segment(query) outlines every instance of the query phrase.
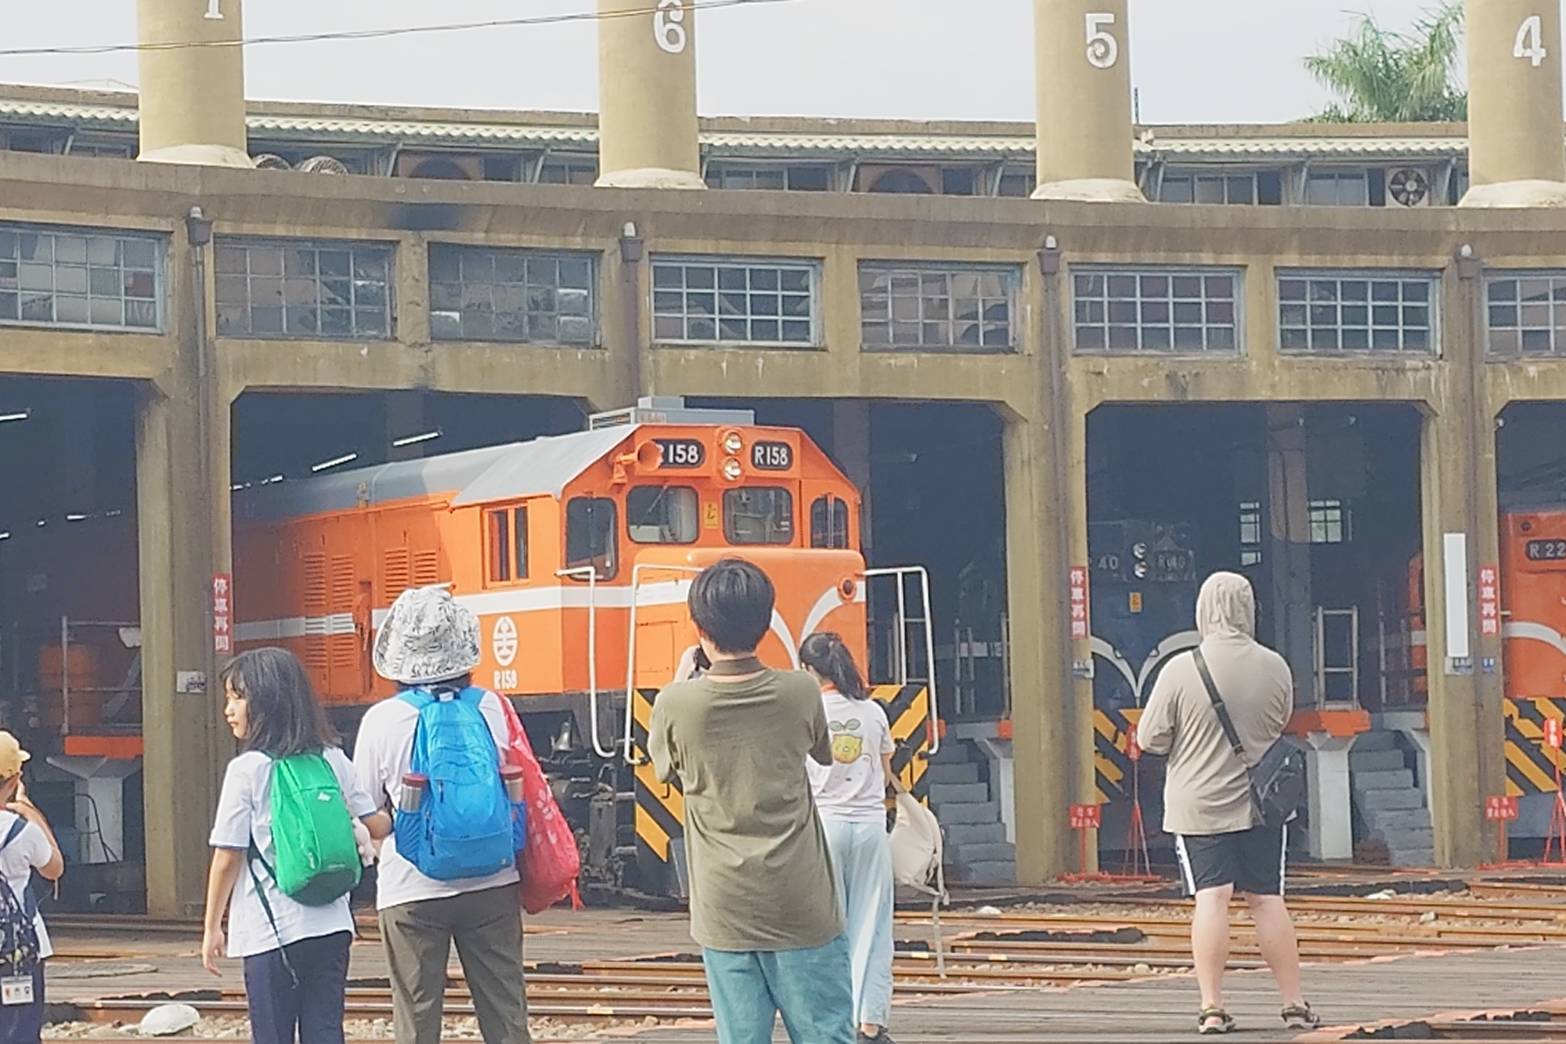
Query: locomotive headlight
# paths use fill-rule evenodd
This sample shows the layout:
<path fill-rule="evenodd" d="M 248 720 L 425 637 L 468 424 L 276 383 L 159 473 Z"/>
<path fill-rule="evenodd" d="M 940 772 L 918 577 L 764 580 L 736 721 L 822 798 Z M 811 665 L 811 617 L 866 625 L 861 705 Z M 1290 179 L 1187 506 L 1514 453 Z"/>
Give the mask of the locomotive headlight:
<path fill-rule="evenodd" d="M 1139 542 L 1133 546 L 1132 551 L 1134 558 L 1141 560 L 1146 558 L 1148 549 L 1146 543 Z"/>
<path fill-rule="evenodd" d="M 1149 569 L 1146 562 L 1137 562 L 1133 568 L 1133 573 L 1137 579 L 1145 579 L 1148 575 Z"/>
<path fill-rule="evenodd" d="M 724 478 L 730 481 L 737 481 L 743 476 L 743 469 L 741 463 L 737 459 L 729 458 L 723 463 L 722 472 Z"/>
<path fill-rule="evenodd" d="M 723 436 L 722 443 L 722 447 L 727 454 L 734 455 L 738 455 L 743 448 L 743 439 L 739 432 L 734 431 L 730 431 Z M 739 477 L 737 475 L 729 477 Z"/>

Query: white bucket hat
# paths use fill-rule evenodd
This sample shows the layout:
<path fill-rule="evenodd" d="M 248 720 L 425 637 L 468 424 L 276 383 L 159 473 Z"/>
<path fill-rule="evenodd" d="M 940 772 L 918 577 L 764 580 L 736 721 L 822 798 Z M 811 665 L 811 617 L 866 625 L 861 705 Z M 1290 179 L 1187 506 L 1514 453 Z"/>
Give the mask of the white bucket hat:
<path fill-rule="evenodd" d="M 478 621 L 472 612 L 458 604 L 445 587 L 433 586 L 406 590 L 397 598 L 377 633 L 373 653 L 373 665 L 377 673 L 386 679 L 406 685 L 423 685 L 453 679 L 471 672 L 481 661 Z"/>

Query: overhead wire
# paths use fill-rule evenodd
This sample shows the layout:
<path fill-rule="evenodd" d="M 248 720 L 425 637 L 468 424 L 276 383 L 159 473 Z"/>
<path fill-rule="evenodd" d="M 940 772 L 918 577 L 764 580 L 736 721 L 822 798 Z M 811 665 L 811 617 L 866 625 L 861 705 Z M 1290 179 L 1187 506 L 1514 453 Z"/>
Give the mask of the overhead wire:
<path fill-rule="evenodd" d="M 669 6 L 652 2 L 651 6 L 612 12 L 583 11 L 469 22 L 254 37 L 235 40 L 185 41 L 44 47 L 0 48 L 0 57 L 19 57 L 49 55 L 93 55 L 209 48 L 221 48 L 347 40 L 365 40 L 482 29 L 603 21 L 613 19 L 655 15 Z M 702 10 L 797 3 L 803 0 L 685 0 L 683 10 Z"/>

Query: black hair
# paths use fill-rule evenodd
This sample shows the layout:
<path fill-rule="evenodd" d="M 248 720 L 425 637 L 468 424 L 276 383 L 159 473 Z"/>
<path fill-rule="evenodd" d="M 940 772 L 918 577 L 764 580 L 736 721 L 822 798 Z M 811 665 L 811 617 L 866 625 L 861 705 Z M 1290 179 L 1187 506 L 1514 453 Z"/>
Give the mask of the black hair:
<path fill-rule="evenodd" d="M 692 583 L 688 597 L 688 607 L 695 626 L 721 653 L 732 654 L 752 653 L 770 630 L 775 600 L 774 584 L 758 566 L 739 558 L 727 557 L 704 569 Z"/>
<path fill-rule="evenodd" d="M 868 699 L 868 692 L 851 652 L 838 634 L 829 632 L 817 632 L 808 637 L 801 646 L 799 656 L 801 664 L 835 686 L 843 695 L 856 700 Z"/>
<path fill-rule="evenodd" d="M 248 729 L 243 741 L 246 750 L 260 751 L 274 757 L 316 752 L 339 744 L 339 737 L 329 723 L 300 661 L 291 653 L 281 648 L 267 647 L 242 653 L 229 662 L 222 671 L 220 682 L 247 701 Z"/>

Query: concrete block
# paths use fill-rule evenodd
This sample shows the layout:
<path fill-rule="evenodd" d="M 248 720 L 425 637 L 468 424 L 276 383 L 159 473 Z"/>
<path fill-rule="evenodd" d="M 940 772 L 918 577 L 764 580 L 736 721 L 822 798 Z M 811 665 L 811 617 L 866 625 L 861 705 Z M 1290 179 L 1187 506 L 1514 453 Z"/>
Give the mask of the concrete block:
<path fill-rule="evenodd" d="M 1383 832 L 1378 835 L 1390 850 L 1406 851 L 1427 849 L 1433 851 L 1434 842 L 1432 829 L 1427 828 L 1420 830 L 1400 830 Z"/>
<path fill-rule="evenodd" d="M 1434 864 L 1433 848 L 1403 850 L 1392 848 L 1389 852 L 1391 865 L 1395 867 L 1428 867 Z"/>
<path fill-rule="evenodd" d="M 1356 748 L 1350 752 L 1350 768 L 1352 773 L 1400 770 L 1407 767 L 1404 752 L 1399 750 L 1362 751 Z"/>
<path fill-rule="evenodd" d="M 932 785 L 951 784 L 968 784 L 980 782 L 980 765 L 971 763 L 936 763 L 929 766 L 925 777 Z"/>
<path fill-rule="evenodd" d="M 997 843 L 1006 841 L 1006 831 L 1004 823 L 995 823 L 943 825 L 946 846 L 949 851 L 956 851 L 968 846 Z"/>
<path fill-rule="evenodd" d="M 987 801 L 950 804 L 941 807 L 936 813 L 939 821 L 946 826 L 968 824 L 987 824 L 1000 822 L 999 807 L 997 803 Z"/>
<path fill-rule="evenodd" d="M 977 863 L 998 862 L 1015 862 L 1015 846 L 1007 841 L 998 843 L 966 844 L 956 848 L 954 854 L 956 861 L 961 865 L 972 865 Z"/>
<path fill-rule="evenodd" d="M 1015 885 L 1017 876 L 1015 862 L 996 862 L 966 864 L 954 867 L 954 877 L 961 883 L 973 885 L 989 885 L 1000 886 Z"/>
<path fill-rule="evenodd" d="M 988 785 L 984 783 L 968 783 L 966 784 L 933 784 L 929 791 L 930 800 L 938 815 L 944 807 L 953 804 L 987 802 L 990 797 Z"/>
<path fill-rule="evenodd" d="M 1398 734 L 1394 732 L 1367 732 L 1356 737 L 1350 753 L 1361 753 L 1375 751 L 1384 751 L 1400 749 L 1398 742 Z"/>
<path fill-rule="evenodd" d="M 1362 811 L 1362 816 L 1369 831 L 1374 835 L 1385 836 L 1391 834 L 1420 830 L 1430 830 L 1432 826 L 1429 811 L 1421 807 L 1413 809 L 1389 809 Z"/>
<path fill-rule="evenodd" d="M 1403 769 L 1369 772 L 1351 772 L 1351 783 L 1356 794 L 1371 791 L 1406 789 L 1412 788 L 1414 783 L 1412 770 Z"/>
<path fill-rule="evenodd" d="M 1386 790 L 1356 790 L 1354 803 L 1363 813 L 1390 810 L 1409 810 L 1422 808 L 1424 800 L 1422 793 L 1413 789 L 1390 789 Z"/>

